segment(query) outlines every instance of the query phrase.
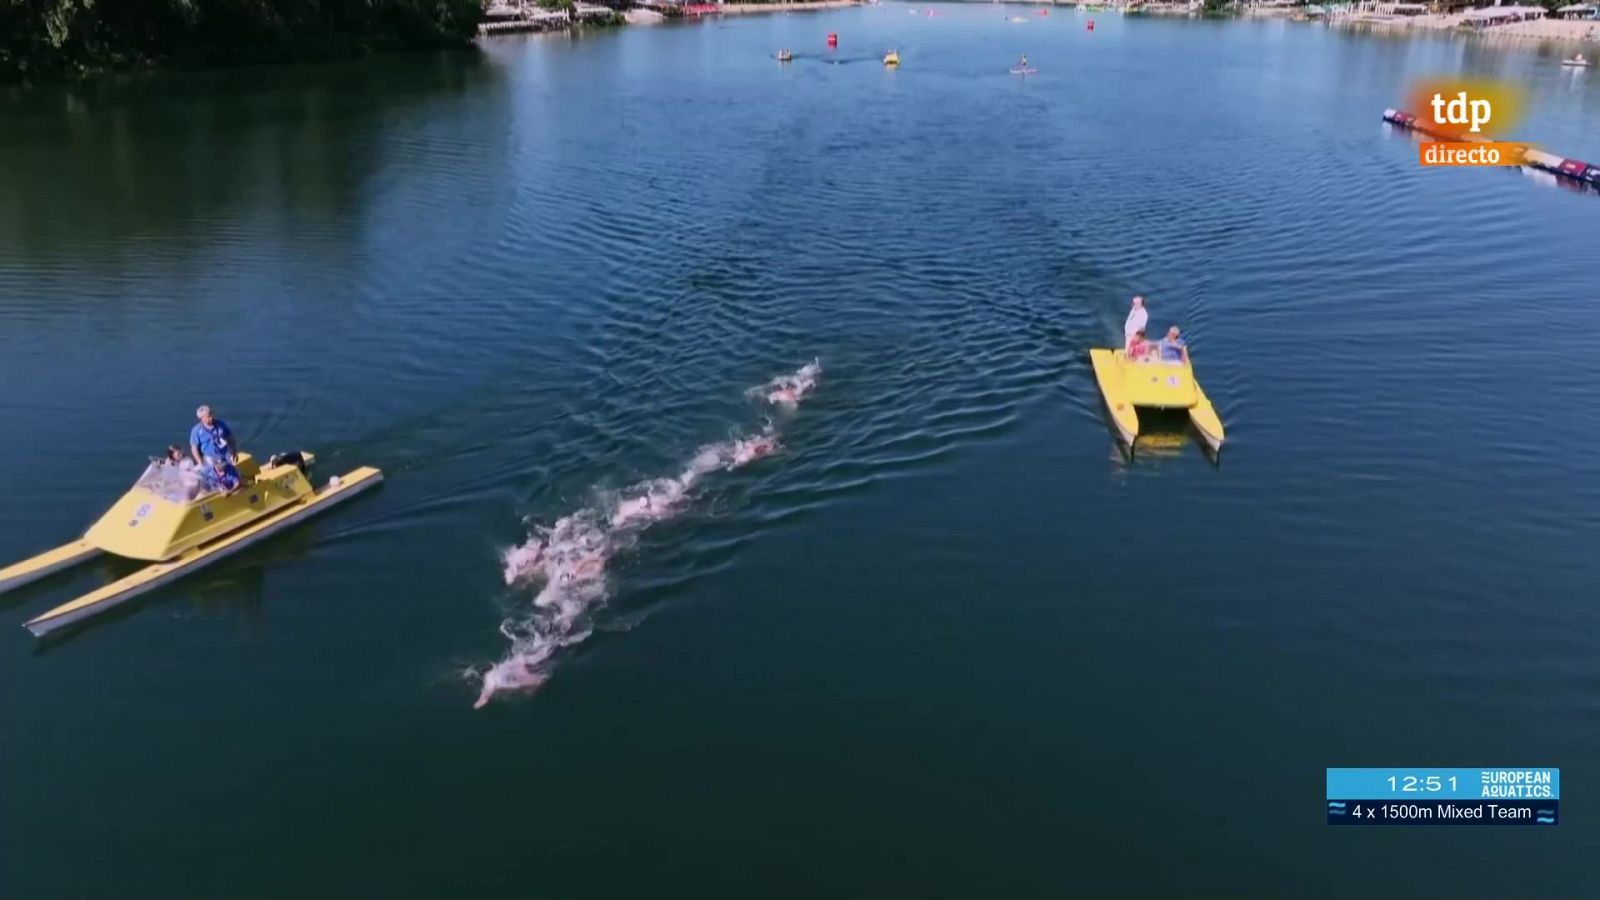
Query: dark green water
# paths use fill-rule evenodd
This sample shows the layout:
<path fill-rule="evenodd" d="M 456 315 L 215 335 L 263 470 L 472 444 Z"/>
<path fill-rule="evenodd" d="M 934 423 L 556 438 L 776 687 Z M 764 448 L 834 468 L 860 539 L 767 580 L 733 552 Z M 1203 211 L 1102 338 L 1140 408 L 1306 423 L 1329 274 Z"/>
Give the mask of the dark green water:
<path fill-rule="evenodd" d="M 488 43 L 479 56 L 390 56 L 358 64 L 162 76 L 4 95 L 0 108 L 0 557 L 18 559 L 78 534 L 209 401 L 255 450 L 316 449 L 322 476 L 373 463 L 389 478 L 378 493 L 54 642 L 34 643 L 20 622 L 130 568 L 104 564 L 0 598 L 0 891 L 12 896 L 1216 895 L 1589 896 L 1600 722 L 1600 613 L 1594 602 L 1600 431 L 1583 343 L 1595 324 L 1600 201 L 1501 171 L 1421 171 L 1415 146 L 1378 123 L 1415 76 L 1460 72 L 1523 80 L 1535 103 L 1521 134 L 1567 156 L 1600 158 L 1600 83 L 1544 54 L 1446 39 L 1394 40 L 1282 23 L 1085 19 L 1066 11 L 1011 25 L 1024 8 L 946 7 L 933 19 L 889 7 Z M 499 623 L 529 616 L 535 589 L 502 584 L 500 552 L 637 480 L 676 474 L 702 445 L 757 428 L 767 412 L 743 392 L 816 356 L 823 381 L 795 414 L 776 416 L 781 454 L 700 480 L 680 514 L 642 531 L 609 562 L 605 600 L 582 611 L 594 634 L 559 651 L 542 690 L 472 711 L 480 671 L 508 652 Z M 1326 765 L 1561 765 L 1570 794 L 1557 829 L 1330 831 L 1320 809 Z M 1130 294 L 1149 296 L 1155 324 L 1182 323 L 1231 440 L 1216 468 L 1182 434 L 1126 463 L 1105 424 L 1085 351 L 1116 339 Z M 1023 82 L 1005 70 L 1024 51 L 1041 73 Z M 839 66 L 822 56 L 825 32 L 840 32 Z M 895 73 L 875 63 L 893 45 L 906 63 Z"/>

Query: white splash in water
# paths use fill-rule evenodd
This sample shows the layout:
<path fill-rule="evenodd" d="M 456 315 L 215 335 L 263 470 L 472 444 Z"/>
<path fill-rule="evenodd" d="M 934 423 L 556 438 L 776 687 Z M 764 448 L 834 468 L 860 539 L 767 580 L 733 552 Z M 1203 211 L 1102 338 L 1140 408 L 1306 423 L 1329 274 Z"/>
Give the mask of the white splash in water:
<path fill-rule="evenodd" d="M 787 409 L 794 409 L 815 387 L 821 373 L 820 360 L 814 360 L 793 373 L 779 376 L 764 385 L 751 389 L 748 393 L 752 396 L 761 397 L 769 403 Z"/>
<path fill-rule="evenodd" d="M 482 709 L 495 694 L 504 691 L 533 690 L 542 685 L 549 675 L 540 669 L 539 664 L 531 655 L 513 654 L 484 673 L 482 677 L 482 690 L 473 705 L 474 709 Z"/>
<path fill-rule="evenodd" d="M 733 441 L 726 467 L 730 471 L 775 453 L 781 448 L 773 427 L 769 422 L 767 426 L 759 435 Z"/>
<path fill-rule="evenodd" d="M 481 708 L 501 692 L 531 692 L 546 683 L 557 651 L 585 640 L 591 631 L 586 614 L 606 597 L 606 563 L 637 531 L 677 514 L 688 506 L 694 489 L 705 476 L 718 470 L 733 470 L 781 450 L 774 426 L 769 421 L 760 433 L 703 446 L 676 476 L 647 480 L 617 493 L 605 509 L 582 509 L 558 520 L 552 526 L 535 528 L 528 541 L 503 551 L 503 576 L 507 585 L 541 585 L 528 614 L 503 621 L 500 629 L 512 643 L 507 656 L 482 674 L 482 688 L 473 708 Z M 790 375 L 781 376 L 750 393 L 790 406 L 796 405 L 815 385 L 821 367 L 815 360 Z M 773 392 L 783 392 L 784 401 L 770 399 Z"/>

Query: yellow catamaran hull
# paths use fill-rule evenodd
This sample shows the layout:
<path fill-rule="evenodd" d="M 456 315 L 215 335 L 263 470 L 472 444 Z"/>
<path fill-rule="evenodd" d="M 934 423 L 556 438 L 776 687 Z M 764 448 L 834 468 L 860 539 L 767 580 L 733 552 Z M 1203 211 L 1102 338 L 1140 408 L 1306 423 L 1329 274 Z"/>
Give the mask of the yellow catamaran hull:
<path fill-rule="evenodd" d="M 1122 350 L 1090 349 L 1091 363 L 1112 422 L 1123 442 L 1132 450 L 1140 430 L 1138 408 L 1177 409 L 1186 410 L 1196 431 L 1214 453 L 1218 451 L 1225 439 L 1225 432 L 1219 416 L 1193 376 L 1192 366 L 1188 362 L 1150 361 L 1129 361 Z"/>
<path fill-rule="evenodd" d="M 244 453 L 237 462 L 242 484 L 233 494 L 187 490 L 176 469 L 153 464 L 137 484 L 88 530 L 85 537 L 0 570 L 0 592 L 17 588 L 106 553 L 129 558 L 152 560 L 155 564 L 55 608 L 24 624 L 37 637 L 96 615 L 254 545 L 379 484 L 383 474 L 376 468 L 362 467 L 328 482 L 321 490 L 313 487 L 305 472 L 312 455 L 298 453 L 296 462 L 275 462 L 264 469 Z"/>
<path fill-rule="evenodd" d="M 45 552 L 0 570 L 0 593 L 4 593 L 81 564 L 100 555 L 103 551 L 87 541 L 80 539 Z"/>

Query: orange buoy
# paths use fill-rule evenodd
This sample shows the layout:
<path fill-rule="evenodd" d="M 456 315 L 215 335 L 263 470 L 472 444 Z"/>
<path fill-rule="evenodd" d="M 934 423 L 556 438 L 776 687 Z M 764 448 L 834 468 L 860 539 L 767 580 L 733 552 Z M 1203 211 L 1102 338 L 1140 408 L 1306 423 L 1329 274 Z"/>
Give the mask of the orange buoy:
<path fill-rule="evenodd" d="M 1092 32 L 1095 27 L 1094 20 L 1090 19 L 1087 24 L 1087 30 Z"/>
<path fill-rule="evenodd" d="M 836 48 L 838 43 L 838 38 L 836 33 L 830 32 L 827 36 L 827 46 Z"/>

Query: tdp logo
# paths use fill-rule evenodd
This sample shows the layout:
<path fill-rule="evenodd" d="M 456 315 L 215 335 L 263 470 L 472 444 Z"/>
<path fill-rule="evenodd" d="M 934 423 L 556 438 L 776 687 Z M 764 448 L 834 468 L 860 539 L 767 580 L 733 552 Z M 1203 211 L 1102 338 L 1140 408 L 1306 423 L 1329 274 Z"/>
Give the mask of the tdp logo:
<path fill-rule="evenodd" d="M 1487 99 L 1470 99 L 1467 91 L 1459 91 L 1456 97 L 1447 101 L 1438 92 L 1433 95 L 1431 103 L 1435 125 L 1469 125 L 1468 132 L 1481 133 L 1482 126 L 1491 122 L 1492 112 L 1492 103 Z"/>
<path fill-rule="evenodd" d="M 1488 133 L 1509 134 L 1521 121 L 1527 105 L 1525 91 L 1516 83 L 1485 79 L 1452 77 L 1423 79 L 1411 85 L 1406 99 L 1419 114 L 1417 124 L 1425 133 L 1446 139 L 1458 135 L 1475 141 Z"/>

